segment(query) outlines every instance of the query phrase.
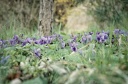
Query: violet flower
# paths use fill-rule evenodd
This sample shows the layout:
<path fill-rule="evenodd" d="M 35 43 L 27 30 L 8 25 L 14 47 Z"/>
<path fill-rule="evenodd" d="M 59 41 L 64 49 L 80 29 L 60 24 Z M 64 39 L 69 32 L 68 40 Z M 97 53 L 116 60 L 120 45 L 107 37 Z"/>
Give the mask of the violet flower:
<path fill-rule="evenodd" d="M 26 42 L 30 44 L 31 43 L 34 41 L 30 38 L 28 38 L 27 37 Z"/>
<path fill-rule="evenodd" d="M 92 40 L 92 34 L 91 36 L 90 34 L 86 36 L 87 42 L 93 41 Z"/>
<path fill-rule="evenodd" d="M 0 48 L 4 47 L 3 46 L 3 42 L 4 41 L 0 40 Z"/>
<path fill-rule="evenodd" d="M 17 45 L 15 44 L 20 44 L 21 42 L 21 41 L 18 36 L 19 35 L 14 35 L 14 37 L 10 40 L 9 41 L 12 46 Z"/>
<path fill-rule="evenodd" d="M 59 41 L 63 41 L 63 37 L 60 35 L 57 36 Z"/>
<path fill-rule="evenodd" d="M 54 40 L 57 38 L 57 35 L 55 34 L 50 37 Z"/>
<path fill-rule="evenodd" d="M 72 42 L 76 42 L 77 40 L 77 36 L 75 35 L 76 36 L 72 35 L 71 36 Z"/>
<path fill-rule="evenodd" d="M 65 47 L 65 42 L 63 41 L 59 44 L 61 44 L 61 48 L 64 49 Z"/>
<path fill-rule="evenodd" d="M 118 29 L 116 29 L 112 32 L 115 32 L 113 33 L 117 35 L 124 34 L 125 34 L 125 31 Z"/>
<path fill-rule="evenodd" d="M 78 44 L 74 42 L 69 44 L 72 51 L 76 52 L 77 50 L 77 46 Z"/>
<path fill-rule="evenodd" d="M 25 39 L 22 43 L 22 46 L 24 46 L 28 43 L 27 42 Z"/>
<path fill-rule="evenodd" d="M 52 41 L 53 40 L 51 36 L 47 36 L 49 37 L 41 37 L 41 39 L 37 40 L 34 41 L 35 44 L 39 44 L 42 45 L 46 44 L 50 44 Z"/>
<path fill-rule="evenodd" d="M 94 32 L 89 32 L 89 35 L 92 35 L 93 33 Z"/>
<path fill-rule="evenodd" d="M 86 36 L 82 36 L 81 41 L 82 43 L 86 43 L 87 41 L 87 40 Z"/>
<path fill-rule="evenodd" d="M 38 47 L 38 49 L 36 49 L 35 48 L 34 53 L 36 57 L 40 57 L 41 55 L 41 51 Z"/>
<path fill-rule="evenodd" d="M 16 45 L 16 41 L 13 39 L 9 40 L 9 41 L 12 46 Z"/>
<path fill-rule="evenodd" d="M 16 41 L 19 39 L 18 35 L 14 35 L 13 39 Z"/>
<path fill-rule="evenodd" d="M 47 37 L 47 42 L 46 40 L 47 44 L 50 44 L 52 41 L 52 37 L 48 36 L 50 37 Z"/>
<path fill-rule="evenodd" d="M 3 42 L 4 41 L 0 40 L 0 45 L 4 44 L 3 43 Z"/>
<path fill-rule="evenodd" d="M 40 40 L 35 40 L 34 43 L 36 44 L 40 44 Z"/>
<path fill-rule="evenodd" d="M 28 42 L 29 44 L 33 42 L 34 41 L 30 38 L 25 39 L 22 43 L 22 46 L 25 46 Z"/>
<path fill-rule="evenodd" d="M 47 38 L 45 37 L 41 37 L 40 42 L 38 43 L 42 44 L 40 45 L 47 44 Z"/>
<path fill-rule="evenodd" d="M 103 32 L 99 33 L 99 31 L 96 36 L 96 40 L 101 43 L 107 42 L 106 41 L 108 38 L 108 33 Z"/>

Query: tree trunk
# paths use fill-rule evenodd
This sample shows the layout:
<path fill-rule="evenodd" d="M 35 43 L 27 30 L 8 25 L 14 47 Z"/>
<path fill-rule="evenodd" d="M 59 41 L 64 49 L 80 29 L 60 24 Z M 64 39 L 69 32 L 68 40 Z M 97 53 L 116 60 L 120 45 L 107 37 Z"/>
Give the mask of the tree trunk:
<path fill-rule="evenodd" d="M 54 5 L 53 0 L 40 0 L 40 4 L 39 17 L 39 21 L 38 25 L 39 35 L 42 36 L 42 35 L 47 36 L 51 35 L 52 31 L 52 27 L 53 17 L 53 3 Z"/>

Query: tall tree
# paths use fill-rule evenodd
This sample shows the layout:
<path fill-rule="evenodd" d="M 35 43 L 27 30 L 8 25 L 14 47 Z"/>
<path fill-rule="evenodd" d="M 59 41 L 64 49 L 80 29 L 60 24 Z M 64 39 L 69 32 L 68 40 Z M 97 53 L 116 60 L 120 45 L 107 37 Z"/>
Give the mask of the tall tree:
<path fill-rule="evenodd" d="M 40 0 L 40 4 L 39 17 L 39 21 L 38 25 L 39 35 L 41 36 L 42 35 L 46 36 L 51 35 L 52 31 L 52 27 L 53 17 L 53 4 L 54 4 L 53 0 Z"/>

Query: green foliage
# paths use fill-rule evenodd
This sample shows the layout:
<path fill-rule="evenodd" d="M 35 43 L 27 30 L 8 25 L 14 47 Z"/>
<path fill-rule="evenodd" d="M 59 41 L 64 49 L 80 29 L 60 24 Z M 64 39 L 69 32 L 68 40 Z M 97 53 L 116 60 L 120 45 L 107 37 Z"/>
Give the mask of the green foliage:
<path fill-rule="evenodd" d="M 128 1 L 126 0 L 85 0 L 87 4 L 88 8 L 89 6 L 88 10 L 92 13 L 94 17 L 99 23 L 103 24 L 106 23 L 104 24 L 109 24 L 114 22 L 115 24 L 122 23 L 122 19 L 125 17 L 126 18 L 128 17 L 128 13 L 127 11 L 128 7 L 127 4 L 128 6 Z"/>
<path fill-rule="evenodd" d="M 9 74 L 10 73 L 15 73 L 16 71 L 14 67 L 20 67 L 20 70 L 22 70 L 22 74 L 19 79 L 23 79 L 23 84 L 31 84 L 29 83 L 35 84 L 33 83 L 44 84 L 79 84 L 83 83 L 92 84 L 96 83 L 99 84 L 124 84 L 128 83 L 127 78 L 128 80 L 128 56 L 128 52 L 127 54 L 128 48 L 128 43 L 126 40 L 127 37 L 123 35 L 119 35 L 119 38 L 117 35 L 117 37 L 114 44 L 111 43 L 111 36 L 113 33 L 111 29 L 110 33 L 110 37 L 106 43 L 107 44 L 99 43 L 92 41 L 86 44 L 78 43 L 78 52 L 72 52 L 72 51 L 69 46 L 67 46 L 63 49 L 62 49 L 59 44 L 61 44 L 56 40 L 51 44 L 45 45 L 31 44 L 27 44 L 27 45 L 22 47 L 20 44 L 18 44 L 14 46 L 7 47 L 0 50 L 0 55 L 5 56 L 9 55 L 10 57 L 6 63 L 4 64 L 0 64 L 0 72 L 1 70 L 0 76 L 3 77 L 1 81 L 1 84 L 4 78 L 7 83 L 9 83 L 6 78 Z M 33 50 L 38 48 L 42 49 L 41 50 L 41 58 L 36 57 L 33 51 Z M 64 42 L 68 42 L 69 38 L 69 36 L 65 34 L 60 32 L 60 33 L 63 37 Z M 28 74 L 33 76 L 31 77 L 33 78 L 24 79 Z M 78 37 L 77 41 L 79 41 L 81 37 Z M 94 36 L 97 31 L 94 31 Z M 118 40 L 121 39 L 121 41 Z M 0 59 L 2 59 L 1 56 Z"/>
<path fill-rule="evenodd" d="M 33 29 L 33 27 L 37 26 L 38 18 L 39 1 L 39 0 L 34 1 L 32 0 L 21 0 L 23 1 L 19 0 L 1 0 L 0 3 L 0 17 L 1 15 L 0 19 L 1 23 L 0 24 L 0 30 L 2 26 L 6 26 L 7 29 L 12 23 L 14 23 L 14 27 L 16 28 L 18 27 L 19 29 L 19 27 L 23 28 L 21 27 L 25 28 L 24 27 L 29 29 Z"/>

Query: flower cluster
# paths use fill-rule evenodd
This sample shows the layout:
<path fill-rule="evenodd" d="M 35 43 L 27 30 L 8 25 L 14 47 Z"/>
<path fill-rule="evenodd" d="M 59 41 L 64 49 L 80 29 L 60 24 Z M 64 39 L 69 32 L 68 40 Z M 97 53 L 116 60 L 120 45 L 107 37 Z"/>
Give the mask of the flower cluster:
<path fill-rule="evenodd" d="M 96 36 L 96 40 L 100 43 L 102 43 L 106 42 L 109 36 L 109 33 L 105 32 L 98 32 Z"/>
<path fill-rule="evenodd" d="M 119 35 L 120 34 L 124 34 L 124 31 L 119 29 L 115 29 L 114 32 L 114 34 Z"/>
<path fill-rule="evenodd" d="M 56 34 L 49 36 L 45 37 L 45 36 L 38 39 L 34 38 L 28 38 L 22 39 L 24 38 L 22 34 L 22 38 L 18 38 L 20 37 L 17 35 L 13 35 L 15 36 L 11 39 L 7 41 L 3 40 L 0 40 L 0 48 L 1 48 L 6 44 L 10 44 L 11 46 L 15 46 L 16 44 L 20 44 L 21 46 L 25 46 L 27 44 L 32 44 L 43 45 L 52 44 L 54 40 L 59 41 L 61 49 L 62 49 L 66 48 L 64 47 L 68 45 L 71 49 L 71 50 L 76 52 L 77 50 L 77 46 L 79 41 L 79 39 L 81 43 L 85 44 L 93 40 L 92 38 L 93 32 L 88 32 L 90 33 L 85 33 L 81 36 L 80 34 L 76 35 L 70 35 L 70 39 L 68 40 L 70 40 L 67 44 L 63 38 L 64 37 L 58 34 Z M 97 32 L 96 34 L 96 38 L 95 36 L 96 41 L 100 43 L 104 43 L 107 42 L 107 41 L 109 37 L 109 33 L 108 32 L 104 32 L 105 31 L 101 32 Z M 119 34 L 123 34 L 128 36 L 128 32 L 122 31 L 124 30 L 116 29 L 112 32 L 114 32 L 114 35 L 113 36 L 117 35 L 118 36 Z M 114 41 L 114 38 L 112 38 L 112 41 Z"/>
<path fill-rule="evenodd" d="M 48 36 L 46 37 L 42 37 L 39 39 L 37 39 L 33 38 L 35 39 L 29 38 L 25 39 L 22 43 L 22 46 L 25 46 L 28 42 L 29 44 L 33 43 L 41 45 L 48 44 L 49 44 L 56 38 L 52 36 Z"/>
<path fill-rule="evenodd" d="M 18 35 L 14 35 L 14 37 L 13 38 L 9 40 L 10 44 L 13 46 L 17 44 L 20 44 L 22 42 L 19 38 Z"/>
<path fill-rule="evenodd" d="M 92 34 L 94 33 L 90 32 L 87 34 L 86 33 L 82 36 L 81 41 L 82 43 L 86 43 L 92 41 Z"/>

